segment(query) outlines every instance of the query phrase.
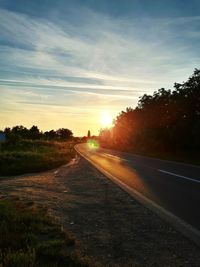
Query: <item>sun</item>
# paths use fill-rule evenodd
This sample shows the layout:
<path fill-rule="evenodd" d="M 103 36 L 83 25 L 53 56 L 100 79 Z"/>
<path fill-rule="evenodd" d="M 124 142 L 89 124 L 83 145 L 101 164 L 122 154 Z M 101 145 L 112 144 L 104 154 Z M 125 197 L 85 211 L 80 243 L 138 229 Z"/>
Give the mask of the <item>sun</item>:
<path fill-rule="evenodd" d="M 101 125 L 104 127 L 111 127 L 112 126 L 112 122 L 113 120 L 110 114 L 106 112 L 105 112 L 101 115 L 100 122 L 101 120 Z"/>

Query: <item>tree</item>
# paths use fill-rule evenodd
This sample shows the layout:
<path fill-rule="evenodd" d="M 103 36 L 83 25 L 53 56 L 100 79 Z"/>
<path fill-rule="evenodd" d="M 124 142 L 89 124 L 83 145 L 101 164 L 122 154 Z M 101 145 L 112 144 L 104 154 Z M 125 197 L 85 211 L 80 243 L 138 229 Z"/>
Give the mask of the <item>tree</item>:
<path fill-rule="evenodd" d="M 11 134 L 11 128 L 8 127 L 4 129 L 4 133 L 5 133 L 7 139 L 8 139 L 10 134 Z"/>
<path fill-rule="evenodd" d="M 13 133 L 11 134 L 18 135 L 19 138 L 26 138 L 28 136 L 29 130 L 25 127 L 21 125 L 13 127 L 11 131 Z"/>
<path fill-rule="evenodd" d="M 70 140 L 68 139 L 72 138 L 73 134 L 72 131 L 66 128 L 61 128 L 57 130 L 56 133 L 59 139 L 62 140 Z"/>
<path fill-rule="evenodd" d="M 29 133 L 29 137 L 32 139 L 39 139 L 40 135 L 40 132 L 37 126 L 34 125 L 30 128 Z"/>
<path fill-rule="evenodd" d="M 91 136 L 90 130 L 88 130 L 88 132 L 87 137 L 90 138 Z"/>
<path fill-rule="evenodd" d="M 44 133 L 40 131 L 38 127 L 34 125 L 29 129 L 26 128 L 26 127 L 19 125 L 21 126 L 16 125 L 18 126 L 14 126 L 12 129 L 8 127 L 4 129 L 4 133 L 5 133 L 7 139 L 17 140 L 17 141 L 21 139 L 35 139 L 33 140 L 44 138 L 42 139 L 53 140 L 67 140 L 74 136 L 71 130 L 65 128 L 61 128 L 56 131 L 52 130 L 44 132 Z"/>
<path fill-rule="evenodd" d="M 100 133 L 101 139 L 104 135 L 104 140 L 107 139 L 106 144 L 115 144 L 116 148 L 124 150 L 147 151 L 145 152 L 154 151 L 169 151 L 174 152 L 179 151 L 198 151 L 200 147 L 200 70 L 195 69 L 193 75 L 189 77 L 187 81 L 182 83 L 175 83 L 173 90 L 162 88 L 157 90 L 151 95 L 144 94 L 139 100 L 136 109 L 128 108 L 119 114 L 116 119 L 110 137 L 106 130 Z"/>
<path fill-rule="evenodd" d="M 47 130 L 44 134 L 45 137 L 50 140 L 56 139 L 58 137 L 56 131 L 52 130 L 48 131 Z"/>

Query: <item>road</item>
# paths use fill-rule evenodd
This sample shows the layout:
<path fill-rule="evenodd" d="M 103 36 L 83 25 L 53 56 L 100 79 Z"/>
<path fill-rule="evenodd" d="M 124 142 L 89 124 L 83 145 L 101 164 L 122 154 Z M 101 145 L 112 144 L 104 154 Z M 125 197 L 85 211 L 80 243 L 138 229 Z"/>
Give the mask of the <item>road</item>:
<path fill-rule="evenodd" d="M 117 267 L 148 266 L 180 266 L 184 267 L 199 266 L 199 262 L 200 248 L 195 245 L 152 212 L 146 208 L 119 187 L 114 184 L 82 157 L 76 156 L 70 163 L 53 170 L 40 173 L 9 177 L 0 177 L 0 200 L 6 198 L 19 198 L 23 201 L 33 201 L 37 204 L 47 208 L 50 215 L 55 216 L 65 230 L 77 240 L 76 245 L 77 250 L 80 251 L 81 255 L 90 257 L 103 266 Z M 84 146 L 82 150 L 84 153 Z"/>
<path fill-rule="evenodd" d="M 199 210 L 200 198 L 200 167 L 187 164 L 161 160 L 153 158 L 130 154 L 101 148 L 97 150 L 88 146 L 87 144 L 80 144 L 75 147 L 78 151 L 97 166 L 104 170 L 109 174 L 115 177 L 124 184 L 131 188 L 133 188 L 146 197 L 187 223 L 194 227 L 195 229 L 200 230 L 200 214 Z"/>

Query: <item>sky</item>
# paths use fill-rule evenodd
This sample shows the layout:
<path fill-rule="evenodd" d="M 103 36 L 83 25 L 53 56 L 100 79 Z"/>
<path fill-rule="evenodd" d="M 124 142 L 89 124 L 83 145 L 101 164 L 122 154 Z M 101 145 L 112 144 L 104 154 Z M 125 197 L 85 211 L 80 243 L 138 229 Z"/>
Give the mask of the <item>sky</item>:
<path fill-rule="evenodd" d="M 65 128 L 71 129 L 75 136 L 84 136 L 89 129 L 92 135 L 97 134 L 102 126 L 101 121 L 102 114 L 107 113 L 114 118 L 127 107 L 136 107 L 139 97 L 145 94 L 151 94 L 160 87 L 173 88 L 174 82 L 183 82 L 193 73 L 194 69 L 200 67 L 200 0 L 55 0 L 0 0 L 0 129 L 17 125 L 22 125 L 29 128 L 33 125 L 37 125 L 43 131 L 52 129 Z"/>

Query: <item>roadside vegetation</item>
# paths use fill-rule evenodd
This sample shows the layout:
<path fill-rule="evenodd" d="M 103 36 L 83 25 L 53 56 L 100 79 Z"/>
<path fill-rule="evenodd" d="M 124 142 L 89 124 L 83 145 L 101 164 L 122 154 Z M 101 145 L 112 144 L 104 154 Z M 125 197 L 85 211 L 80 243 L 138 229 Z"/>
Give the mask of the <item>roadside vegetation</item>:
<path fill-rule="evenodd" d="M 75 153 L 73 149 L 73 145 L 75 141 L 72 137 L 72 132 L 67 129 L 60 129 L 56 131 L 51 131 L 43 133 L 38 130 L 37 126 L 34 126 L 29 130 L 22 126 L 16 126 L 11 129 L 7 128 L 1 133 L 4 133 L 6 137 L 6 141 L 0 144 L 0 175 L 15 175 L 22 174 L 30 172 L 36 172 L 48 170 L 57 167 L 70 161 Z"/>
<path fill-rule="evenodd" d="M 89 262 L 87 258 L 82 258 L 75 249 L 75 239 L 66 232 L 55 222 L 47 214 L 46 210 L 40 206 L 36 206 L 33 202 L 27 201 L 20 201 L 19 199 L 9 200 L 1 199 L 0 202 L 0 266 L 3 267 L 52 267 L 66 266 L 73 267 L 83 267 L 89 266 Z"/>
<path fill-rule="evenodd" d="M 156 91 L 151 95 L 144 94 L 140 99 L 136 108 L 132 108 L 130 107 L 120 113 L 115 120 L 113 129 L 102 129 L 100 133 L 100 141 L 102 146 L 140 154 L 178 160 L 186 161 L 200 164 L 199 158 L 200 154 L 200 74 L 200 70 L 195 69 L 193 75 L 189 77 L 187 81 L 182 83 L 175 83 L 173 89 L 168 89 L 162 88 Z"/>
<path fill-rule="evenodd" d="M 69 141 L 63 142 L 50 141 L 30 140 L 21 140 L 14 144 L 7 142 L 2 145 L 0 152 L 0 175 L 14 175 L 26 173 L 31 172 L 36 172 L 43 171 L 55 168 L 70 161 L 75 154 L 73 147 L 73 143 Z"/>

